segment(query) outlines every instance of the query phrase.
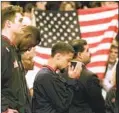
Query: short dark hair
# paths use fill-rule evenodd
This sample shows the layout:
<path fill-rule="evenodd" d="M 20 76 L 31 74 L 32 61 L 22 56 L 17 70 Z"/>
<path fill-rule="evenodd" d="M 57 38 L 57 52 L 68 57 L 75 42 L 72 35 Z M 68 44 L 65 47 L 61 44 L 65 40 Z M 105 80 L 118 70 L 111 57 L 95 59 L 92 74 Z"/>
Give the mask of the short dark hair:
<path fill-rule="evenodd" d="M 112 44 L 110 48 L 113 49 L 111 48 L 118 49 L 119 47 L 119 46 L 115 44 Z"/>
<path fill-rule="evenodd" d="M 78 52 L 83 52 L 84 50 L 84 46 L 88 44 L 87 43 L 86 40 L 80 39 L 75 39 L 70 43 L 72 47 L 73 47 L 75 52 L 74 57 L 76 57 Z"/>
<path fill-rule="evenodd" d="M 74 50 L 70 44 L 63 42 L 58 42 L 55 44 L 54 45 L 52 48 L 51 52 L 51 56 L 54 57 L 56 53 L 64 53 L 62 54 L 69 53 L 74 53 Z"/>
<path fill-rule="evenodd" d="M 32 35 L 32 38 L 36 40 L 38 43 L 38 45 L 41 40 L 40 33 L 40 31 L 37 27 L 29 25 L 28 26 L 24 26 L 24 28 L 22 29 L 24 33 L 28 33 Z"/>
<path fill-rule="evenodd" d="M 4 27 L 6 20 L 14 21 L 16 14 L 17 13 L 21 13 L 21 15 L 23 10 L 22 7 L 18 6 L 9 5 L 11 6 L 4 8 L 1 12 L 1 22 L 2 26 L 0 27 L 4 28 Z"/>

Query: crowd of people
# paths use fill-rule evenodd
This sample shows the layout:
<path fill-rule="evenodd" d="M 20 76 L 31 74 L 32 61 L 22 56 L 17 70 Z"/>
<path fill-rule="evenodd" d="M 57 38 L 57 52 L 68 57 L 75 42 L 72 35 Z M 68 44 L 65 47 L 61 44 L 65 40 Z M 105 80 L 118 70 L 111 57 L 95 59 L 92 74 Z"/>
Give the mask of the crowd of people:
<path fill-rule="evenodd" d="M 118 95 L 119 91 L 118 84 L 119 84 L 118 70 L 119 61 L 118 60 L 118 51 L 119 47 L 118 40 L 118 34 L 111 46 L 108 61 L 104 79 L 100 80 L 95 73 L 92 72 L 87 69 L 86 66 L 90 61 L 91 57 L 89 50 L 88 44 L 85 40 L 81 39 L 74 39 L 68 44 L 64 42 L 59 42 L 55 43 L 51 49 L 51 56 L 48 60 L 48 63 L 41 68 L 37 74 L 35 78 L 32 90 L 28 88 L 25 76 L 27 74 L 28 70 L 32 70 L 34 65 L 33 60 L 34 55 L 35 57 L 35 46 L 39 44 L 41 40 L 39 29 L 35 27 L 34 16 L 33 12 L 36 7 L 42 10 L 53 10 L 68 11 L 75 10 L 79 8 L 84 8 L 103 7 L 108 6 L 110 7 L 118 5 L 118 2 L 71 2 L 34 2 L 26 3 L 22 8 L 20 2 L 14 2 L 2 1 L 1 22 L 1 34 L 2 32 L 1 41 L 1 112 L 4 113 L 119 113 L 119 99 Z"/>

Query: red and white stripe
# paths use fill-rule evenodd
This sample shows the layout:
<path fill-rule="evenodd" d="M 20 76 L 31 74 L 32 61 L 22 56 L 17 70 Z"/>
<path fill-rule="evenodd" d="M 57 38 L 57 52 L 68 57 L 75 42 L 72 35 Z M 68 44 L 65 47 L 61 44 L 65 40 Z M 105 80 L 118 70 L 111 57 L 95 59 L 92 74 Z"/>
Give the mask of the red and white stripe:
<path fill-rule="evenodd" d="M 108 58 L 109 52 L 110 47 L 113 39 L 117 35 L 118 29 L 118 8 L 116 7 L 111 8 L 107 7 L 105 8 L 94 8 L 82 10 L 78 10 L 78 15 L 80 27 L 81 34 L 81 38 L 85 39 L 88 43 L 89 45 L 89 49 L 91 53 L 92 57 L 91 58 L 91 64 L 90 62 L 87 66 L 89 69 L 90 70 L 98 75 L 99 78 L 103 78 L 104 76 L 105 71 Z"/>
<path fill-rule="evenodd" d="M 80 27 L 81 34 L 81 38 L 85 39 L 88 42 L 91 54 L 92 54 L 91 63 L 90 62 L 87 66 L 89 69 L 90 70 L 98 75 L 99 78 L 103 78 L 106 67 L 107 59 L 108 59 L 109 51 L 113 38 L 117 35 L 118 29 L 118 9 L 117 7 L 113 8 L 115 7 L 111 8 L 98 8 L 82 9 L 78 10 L 78 15 Z M 42 65 L 47 63 L 47 60 L 50 56 L 51 52 L 51 48 L 46 48 L 37 46 L 36 49 L 36 57 L 34 58 L 35 64 L 35 68 L 40 68 Z"/>

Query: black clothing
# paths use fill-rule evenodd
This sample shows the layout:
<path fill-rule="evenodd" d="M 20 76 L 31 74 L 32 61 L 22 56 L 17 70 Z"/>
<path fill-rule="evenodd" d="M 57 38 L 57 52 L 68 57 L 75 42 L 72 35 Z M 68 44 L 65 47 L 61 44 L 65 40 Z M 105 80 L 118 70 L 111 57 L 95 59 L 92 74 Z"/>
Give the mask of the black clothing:
<path fill-rule="evenodd" d="M 112 87 L 108 93 L 107 91 L 106 101 L 105 99 L 106 109 L 106 113 L 119 113 L 117 111 L 116 98 L 116 88 L 114 86 L 113 89 Z"/>
<path fill-rule="evenodd" d="M 71 105 L 72 100 L 73 96 L 73 92 L 72 91 L 68 86 L 72 85 L 76 85 L 76 81 L 72 79 L 69 79 L 67 83 L 66 80 L 57 74 L 56 73 L 55 71 L 47 67 L 43 67 L 37 74 L 35 79 L 33 88 L 34 92 L 32 100 L 32 113 L 68 113 L 69 106 Z"/>
<path fill-rule="evenodd" d="M 90 71 L 85 68 L 85 66 L 83 66 L 83 67 L 80 78 L 79 77 L 78 83 L 78 87 L 74 90 L 74 94 L 72 104 L 69 109 L 69 113 L 105 113 L 105 105 L 104 100 L 101 93 L 101 86 L 99 85 L 99 81 L 96 75 Z M 62 76 L 68 77 L 67 76 L 67 75 L 68 74 L 64 73 L 65 75 Z"/>
<path fill-rule="evenodd" d="M 25 77 L 24 69 L 21 62 L 20 55 L 13 44 L 11 44 L 7 37 L 3 36 L 2 35 L 1 44 L 2 45 L 1 48 L 1 66 L 1 94 L 2 112 L 6 110 L 7 110 L 7 108 L 15 109 L 19 111 L 19 113 L 31 113 L 30 107 L 31 109 L 30 102 L 30 96 L 29 96 L 27 87 Z"/>
<path fill-rule="evenodd" d="M 117 64 L 116 71 L 116 88 L 117 86 L 116 95 L 116 101 L 118 109 L 118 113 L 119 111 L 119 59 Z"/>

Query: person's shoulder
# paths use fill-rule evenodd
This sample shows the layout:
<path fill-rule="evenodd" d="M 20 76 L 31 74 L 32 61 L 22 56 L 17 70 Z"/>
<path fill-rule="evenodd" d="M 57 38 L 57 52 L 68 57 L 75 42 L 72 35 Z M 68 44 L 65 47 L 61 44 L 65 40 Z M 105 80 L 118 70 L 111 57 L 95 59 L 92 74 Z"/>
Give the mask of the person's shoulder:
<path fill-rule="evenodd" d="M 37 81 L 50 80 L 52 77 L 52 72 L 50 71 L 46 68 L 42 67 L 37 74 L 35 78 L 35 81 Z"/>
<path fill-rule="evenodd" d="M 97 80 L 97 75 L 91 71 L 86 68 L 84 70 L 83 68 L 80 79 L 82 81 L 88 81 L 89 79 L 96 78 Z"/>

